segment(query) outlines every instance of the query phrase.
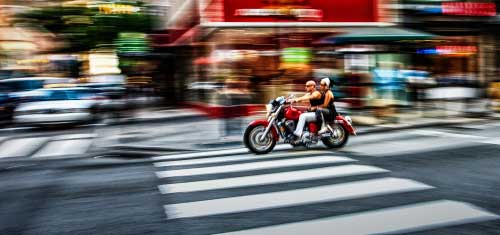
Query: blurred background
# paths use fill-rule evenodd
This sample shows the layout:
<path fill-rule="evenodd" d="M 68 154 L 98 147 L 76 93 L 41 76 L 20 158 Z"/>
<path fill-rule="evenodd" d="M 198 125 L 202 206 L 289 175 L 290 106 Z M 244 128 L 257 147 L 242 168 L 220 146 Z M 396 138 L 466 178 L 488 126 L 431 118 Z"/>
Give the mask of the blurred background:
<path fill-rule="evenodd" d="M 263 104 L 280 95 L 303 93 L 306 80 L 332 79 L 336 104 L 343 113 L 351 114 L 356 125 L 377 125 L 421 118 L 439 118 L 489 115 L 500 110 L 499 47 L 498 29 L 500 20 L 497 14 L 498 2 L 485 0 L 469 1 L 405 0 L 353 0 L 349 1 L 315 0 L 206 0 L 94 1 L 86 0 L 64 1 L 46 1 L 2 0 L 0 15 L 0 87 L 2 122 L 8 125 L 28 125 L 71 123 L 93 123 L 116 118 L 132 119 L 181 108 L 203 113 L 210 118 L 238 118 L 254 115 L 263 109 Z"/>
<path fill-rule="evenodd" d="M 330 231 L 347 235 L 352 228 L 360 233 L 465 234 L 500 234 L 499 216 L 500 142 L 500 1 L 486 0 L 65 0 L 0 0 L 0 189 L 0 234 L 219 234 L 233 231 L 337 217 L 337 222 L 316 228 L 312 234 Z M 350 115 L 357 132 L 342 149 L 327 151 L 321 146 L 306 148 L 278 144 L 272 154 L 255 156 L 242 145 L 243 131 L 249 122 L 265 117 L 265 104 L 279 96 L 304 94 L 306 81 L 326 78 L 330 78 L 336 107 L 341 114 Z M 447 227 L 482 221 L 478 224 Z"/>

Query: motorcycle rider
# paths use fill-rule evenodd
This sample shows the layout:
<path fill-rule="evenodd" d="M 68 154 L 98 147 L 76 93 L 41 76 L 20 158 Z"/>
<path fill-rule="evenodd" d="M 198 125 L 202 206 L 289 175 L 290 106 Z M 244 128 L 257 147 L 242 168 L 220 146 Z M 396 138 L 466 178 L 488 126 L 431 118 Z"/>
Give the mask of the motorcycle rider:
<path fill-rule="evenodd" d="M 330 78 L 323 78 L 320 82 L 320 91 L 323 101 L 316 111 L 316 115 L 318 123 L 318 126 L 322 127 L 318 133 L 321 134 L 329 131 L 325 123 L 338 115 L 334 103 L 334 97 L 333 93 L 330 89 Z"/>
<path fill-rule="evenodd" d="M 316 111 L 318 107 L 324 103 L 324 98 L 321 94 L 316 88 L 316 82 L 312 80 L 306 82 L 306 92 L 307 92 L 304 96 L 297 98 L 291 100 L 291 102 L 298 102 L 309 101 L 311 105 L 307 108 L 309 112 L 305 112 L 300 115 L 298 123 L 296 128 L 293 134 L 300 140 L 301 139 L 304 127 L 307 122 L 316 121 L 316 115 L 315 111 Z"/>

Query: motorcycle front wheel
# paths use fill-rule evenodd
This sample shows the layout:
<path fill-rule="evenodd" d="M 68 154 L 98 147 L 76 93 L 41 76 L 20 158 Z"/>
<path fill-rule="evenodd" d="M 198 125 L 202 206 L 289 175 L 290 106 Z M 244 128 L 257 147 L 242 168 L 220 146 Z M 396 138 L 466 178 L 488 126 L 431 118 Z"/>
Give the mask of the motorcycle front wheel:
<path fill-rule="evenodd" d="M 276 144 L 276 142 L 273 137 L 271 131 L 266 135 L 262 141 L 260 139 L 264 134 L 266 127 L 267 126 L 261 125 L 257 126 L 250 126 L 245 130 L 244 137 L 244 143 L 247 148 L 252 152 L 258 154 L 265 154 L 273 150 Z"/>
<path fill-rule="evenodd" d="M 336 124 L 331 124 L 331 126 L 334 132 L 337 132 L 331 134 L 333 135 L 329 137 L 325 137 L 321 139 L 324 145 L 328 148 L 340 148 L 344 146 L 348 141 L 349 137 L 349 132 L 343 126 Z"/>

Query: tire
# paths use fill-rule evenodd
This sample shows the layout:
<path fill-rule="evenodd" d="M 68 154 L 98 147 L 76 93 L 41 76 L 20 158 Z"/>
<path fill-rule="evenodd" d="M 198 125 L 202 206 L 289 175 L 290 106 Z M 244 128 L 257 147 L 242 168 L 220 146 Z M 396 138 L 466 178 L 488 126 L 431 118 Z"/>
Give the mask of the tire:
<path fill-rule="evenodd" d="M 333 148 L 342 148 L 348 141 L 349 137 L 349 133 L 346 129 L 346 128 L 341 125 L 336 124 L 333 126 L 332 124 L 332 128 L 337 129 L 340 131 L 341 131 L 341 136 L 338 140 L 332 137 L 328 137 L 324 138 L 321 139 L 323 143 L 326 147 L 330 149 Z"/>
<path fill-rule="evenodd" d="M 244 143 L 247 148 L 252 152 L 256 154 L 264 154 L 268 153 L 273 150 L 276 144 L 276 141 L 275 141 L 271 130 L 268 134 L 265 140 L 262 145 L 257 145 L 258 139 L 263 133 L 265 131 L 266 127 L 267 126 L 261 125 L 257 125 L 259 126 L 250 126 L 245 130 L 244 137 Z"/>

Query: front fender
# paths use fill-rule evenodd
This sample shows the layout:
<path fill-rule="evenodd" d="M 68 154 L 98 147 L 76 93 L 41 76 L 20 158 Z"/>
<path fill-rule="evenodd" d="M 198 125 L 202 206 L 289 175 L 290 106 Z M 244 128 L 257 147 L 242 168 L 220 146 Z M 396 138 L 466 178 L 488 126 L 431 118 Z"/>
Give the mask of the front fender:
<path fill-rule="evenodd" d="M 267 127 L 269 124 L 270 123 L 266 120 L 254 120 L 249 124 L 247 128 L 258 126 L 263 126 Z M 277 131 L 275 127 L 273 126 L 272 125 L 271 130 L 272 134 L 275 141 L 279 141 L 279 136 Z"/>
<path fill-rule="evenodd" d="M 349 133 L 353 135 L 357 135 L 356 132 L 356 130 L 354 128 L 343 116 L 339 115 L 338 115 L 335 122 L 342 125 Z"/>

